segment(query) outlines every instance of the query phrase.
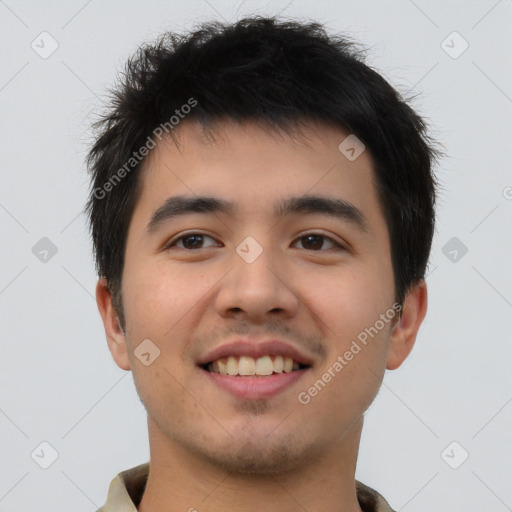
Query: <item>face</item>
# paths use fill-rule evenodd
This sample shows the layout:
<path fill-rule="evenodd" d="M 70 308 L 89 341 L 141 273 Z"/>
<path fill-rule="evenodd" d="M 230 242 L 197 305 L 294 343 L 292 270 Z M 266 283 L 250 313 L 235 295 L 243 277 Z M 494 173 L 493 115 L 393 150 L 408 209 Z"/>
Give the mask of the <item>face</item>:
<path fill-rule="evenodd" d="M 347 134 L 324 125 L 310 125 L 299 140 L 249 124 L 218 123 L 215 140 L 206 138 L 196 124 L 185 122 L 180 126 L 180 148 L 169 141 L 154 148 L 142 176 L 142 190 L 129 227 L 122 286 L 126 333 L 108 322 L 109 296 L 101 282 L 98 286 L 98 298 L 112 354 L 120 367 L 132 370 L 138 393 L 147 410 L 152 442 L 184 452 L 230 471 L 271 473 L 296 468 L 341 446 L 376 395 L 386 368 L 398 367 L 409 352 L 425 310 L 425 292 L 409 294 L 403 318 L 398 321 L 388 231 L 376 194 L 371 158 L 367 150 L 352 162 L 337 149 Z M 244 356 L 238 368 L 252 368 L 253 360 L 263 373 L 268 372 L 268 356 L 274 365 L 269 376 L 232 376 L 212 373 L 203 367 L 219 356 Z M 192 208 L 180 213 L 171 198 L 194 199 L 205 196 L 232 208 Z M 292 355 L 307 368 L 279 373 L 280 362 L 274 358 Z M 306 195 L 320 198 L 316 201 L 291 202 Z M 238 341 L 238 345 L 213 354 L 219 347 Z"/>

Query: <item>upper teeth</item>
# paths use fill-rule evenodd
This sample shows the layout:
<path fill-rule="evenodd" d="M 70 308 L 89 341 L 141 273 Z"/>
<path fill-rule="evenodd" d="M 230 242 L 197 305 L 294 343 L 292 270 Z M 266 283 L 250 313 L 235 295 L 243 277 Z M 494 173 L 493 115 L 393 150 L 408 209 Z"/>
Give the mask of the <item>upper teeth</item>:
<path fill-rule="evenodd" d="M 233 376 L 240 375 L 244 376 L 249 375 L 271 375 L 273 372 L 280 373 L 284 372 L 289 373 L 300 368 L 299 363 L 288 357 L 266 355 L 255 359 L 248 356 L 230 356 L 226 358 L 222 358 L 212 362 L 209 366 L 210 371 L 221 374 Z"/>

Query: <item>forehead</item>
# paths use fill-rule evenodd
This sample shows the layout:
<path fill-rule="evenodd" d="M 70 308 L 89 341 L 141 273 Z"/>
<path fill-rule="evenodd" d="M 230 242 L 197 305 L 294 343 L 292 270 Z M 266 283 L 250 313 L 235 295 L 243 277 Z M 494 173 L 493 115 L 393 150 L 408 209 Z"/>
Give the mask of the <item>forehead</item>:
<path fill-rule="evenodd" d="M 141 178 L 141 191 L 135 213 L 148 223 L 169 198 L 179 196 L 183 198 L 214 197 L 231 206 L 223 211 L 235 218 L 253 217 L 273 219 L 287 212 L 298 212 L 290 207 L 290 199 L 304 196 L 327 197 L 341 200 L 345 205 L 354 206 L 353 217 L 359 212 L 373 224 L 383 222 L 374 182 L 373 160 L 366 149 L 355 159 L 349 159 L 339 148 L 341 143 L 343 148 L 349 134 L 327 125 L 312 123 L 301 128 L 300 133 L 273 130 L 255 123 L 238 124 L 230 121 L 223 121 L 216 124 L 211 131 L 205 131 L 195 122 L 186 121 L 181 124 L 176 134 L 177 142 L 170 138 L 162 140 L 152 151 L 145 163 Z"/>

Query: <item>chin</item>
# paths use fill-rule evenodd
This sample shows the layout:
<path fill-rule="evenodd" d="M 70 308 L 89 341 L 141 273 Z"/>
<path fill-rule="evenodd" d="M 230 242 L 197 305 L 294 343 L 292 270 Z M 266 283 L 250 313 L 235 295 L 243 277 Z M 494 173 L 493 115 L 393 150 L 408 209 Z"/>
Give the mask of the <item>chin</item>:
<path fill-rule="evenodd" d="M 218 449 L 199 452 L 200 456 L 211 464 L 233 474 L 246 474 L 268 476 L 286 473 L 304 467 L 312 458 L 319 448 L 312 445 L 305 446 L 302 441 L 300 447 L 295 440 L 290 439 L 271 444 L 269 439 L 264 438 L 259 442 L 247 442 L 242 445 L 240 441 L 232 441 L 236 449 L 227 450 L 223 447 Z"/>

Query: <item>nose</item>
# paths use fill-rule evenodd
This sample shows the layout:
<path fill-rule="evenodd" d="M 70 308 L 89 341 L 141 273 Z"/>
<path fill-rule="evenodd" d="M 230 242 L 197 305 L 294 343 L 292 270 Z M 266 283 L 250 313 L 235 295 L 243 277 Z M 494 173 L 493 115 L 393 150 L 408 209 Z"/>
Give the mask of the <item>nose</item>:
<path fill-rule="evenodd" d="M 284 258 L 278 257 L 274 251 L 263 249 L 262 253 L 252 262 L 247 261 L 237 253 L 233 253 L 233 266 L 221 283 L 221 287 L 215 299 L 215 306 L 219 315 L 224 318 L 238 318 L 255 323 L 264 323 L 279 316 L 280 319 L 292 318 L 296 315 L 299 307 L 299 299 L 294 291 L 290 276 L 290 268 L 287 268 Z"/>

